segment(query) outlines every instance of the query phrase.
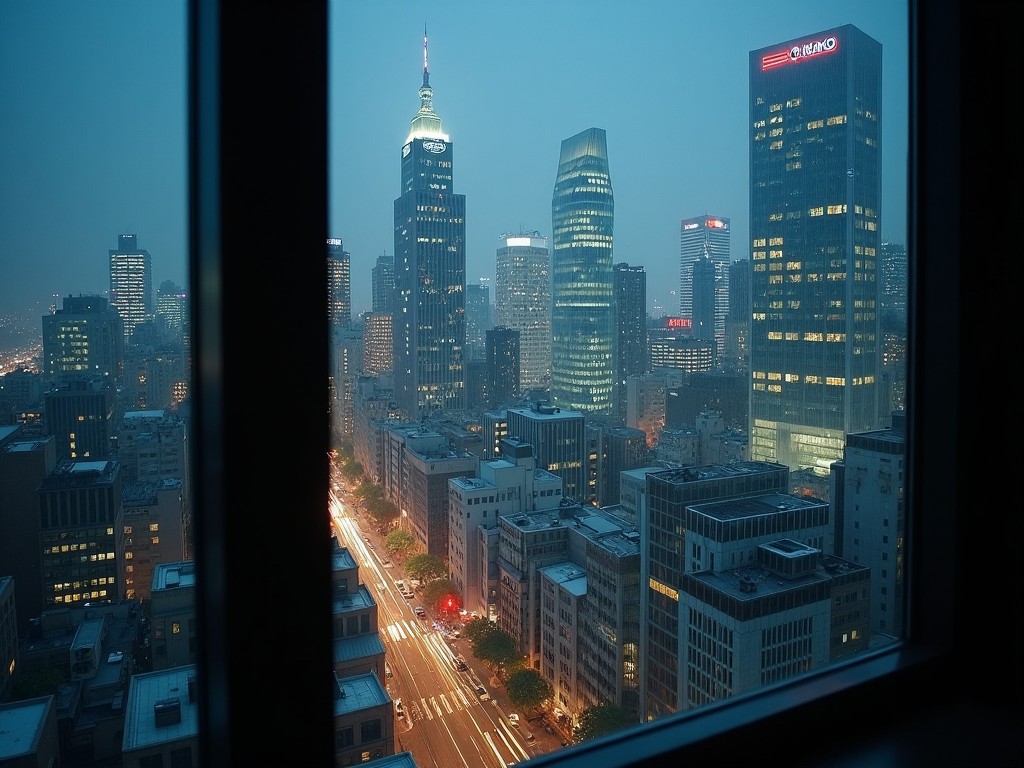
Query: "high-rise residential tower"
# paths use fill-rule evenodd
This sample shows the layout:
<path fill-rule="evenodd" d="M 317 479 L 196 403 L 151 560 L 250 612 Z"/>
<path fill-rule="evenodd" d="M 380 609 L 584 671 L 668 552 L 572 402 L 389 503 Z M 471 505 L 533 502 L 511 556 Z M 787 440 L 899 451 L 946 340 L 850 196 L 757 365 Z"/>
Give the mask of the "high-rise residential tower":
<path fill-rule="evenodd" d="M 125 344 L 131 346 L 135 327 L 154 318 L 154 304 L 151 255 L 148 251 L 137 247 L 137 234 L 120 234 L 118 240 L 118 248 L 109 250 L 110 303 L 117 311 L 123 321 Z"/>
<path fill-rule="evenodd" d="M 879 290 L 882 45 L 853 25 L 845 25 L 750 52 L 750 225 L 751 251 L 750 458 L 825 472 L 832 461 L 842 459 L 846 434 L 879 427 Z"/>
<path fill-rule="evenodd" d="M 547 388 L 550 384 L 551 358 L 551 313 L 550 258 L 547 238 L 536 231 L 500 235 L 496 258 L 495 285 L 495 320 L 497 325 L 518 330 L 520 335 L 520 388 L 523 392 L 532 387 Z"/>
<path fill-rule="evenodd" d="M 328 297 L 329 321 L 333 328 L 347 328 L 351 326 L 351 277 L 350 254 L 343 249 L 343 241 L 338 238 L 328 238 L 326 242 L 327 251 Z"/>
<path fill-rule="evenodd" d="M 725 325 L 729 307 L 729 296 L 731 232 L 730 218 L 706 215 L 682 220 L 680 228 L 680 316 L 692 320 L 695 336 L 699 329 L 696 311 L 708 305 L 703 296 L 694 298 L 694 267 L 701 259 L 709 259 L 713 268 L 713 287 L 712 300 L 713 328 L 709 329 L 714 338 L 717 359 L 723 356 L 725 344 Z"/>
<path fill-rule="evenodd" d="M 394 202 L 395 243 L 393 327 L 395 399 L 406 417 L 415 419 L 435 409 L 460 410 L 464 407 L 465 281 L 465 196 L 453 193 L 453 146 L 433 108 L 427 56 L 427 37 L 424 33 L 423 81 L 419 91 L 420 107 L 413 119 L 401 155 L 402 193 Z"/>
<path fill-rule="evenodd" d="M 562 141 L 552 203 L 552 401 L 555 406 L 587 414 L 610 415 L 613 405 L 614 372 L 613 243 L 614 198 L 610 177 L 605 129 L 591 128 Z"/>

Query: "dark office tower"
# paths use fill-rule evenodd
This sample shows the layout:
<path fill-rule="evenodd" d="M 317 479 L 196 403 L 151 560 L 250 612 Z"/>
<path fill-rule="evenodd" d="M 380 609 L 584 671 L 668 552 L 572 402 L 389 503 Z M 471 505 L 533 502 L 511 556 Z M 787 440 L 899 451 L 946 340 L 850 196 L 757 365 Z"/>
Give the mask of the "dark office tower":
<path fill-rule="evenodd" d="M 612 276 L 614 200 L 610 179 L 605 130 L 590 128 L 562 142 L 552 202 L 552 402 L 555 406 L 586 414 L 608 414 L 612 412 L 615 375 L 613 356 L 614 337 L 613 282 Z"/>
<path fill-rule="evenodd" d="M 885 327 L 906 329 L 908 273 L 907 251 L 903 243 L 882 242 L 881 247 L 881 258 L 880 262 L 881 278 L 880 294 L 881 321 Z"/>
<path fill-rule="evenodd" d="M 133 345 L 133 336 L 137 325 L 152 321 L 154 314 L 151 254 L 147 251 L 137 247 L 137 236 L 133 234 L 120 234 L 118 241 L 118 249 L 109 251 L 110 302 L 122 319 L 124 327 L 125 344 L 129 347 Z"/>
<path fill-rule="evenodd" d="M 401 152 L 402 194 L 394 201 L 395 243 L 395 295 L 393 335 L 394 351 L 394 394 L 399 407 L 408 418 L 416 419 L 433 410 L 454 411 L 464 408 L 465 282 L 465 196 L 453 193 L 453 145 L 442 129 L 441 119 L 433 109 L 427 57 L 427 38 L 424 34 L 423 82 L 419 90 L 420 108 L 411 121 L 411 130 Z"/>
<path fill-rule="evenodd" d="M 32 587 L 41 590 L 44 610 L 83 604 L 90 601 L 110 600 L 115 604 L 123 597 L 124 538 L 121 465 L 115 461 L 66 461 L 59 463 L 52 473 L 38 485 L 37 491 L 40 532 L 37 545 L 41 564 L 41 583 Z"/>
<path fill-rule="evenodd" d="M 372 312 L 390 312 L 392 307 L 395 286 L 394 259 L 386 254 L 377 257 L 376 263 L 371 272 L 372 286 Z"/>
<path fill-rule="evenodd" d="M 38 549 L 40 524 L 37 487 L 56 468 L 57 460 L 54 437 L 30 435 L 24 425 L 0 426 L 0 532 L 0 575 L 14 577 L 16 593 L 15 606 L 19 636 L 26 636 L 30 620 L 39 617 L 43 608 L 42 595 L 39 588 L 41 581 L 41 565 Z"/>
<path fill-rule="evenodd" d="M 832 461 L 842 458 L 846 434 L 878 427 L 879 347 L 879 285 L 882 45 L 850 24 L 750 52 L 750 230 L 752 259 L 750 361 L 752 379 L 750 453 L 752 460 L 775 461 L 793 468 L 812 467 L 825 472 Z"/>
<path fill-rule="evenodd" d="M 695 333 L 697 329 L 694 302 L 694 266 L 699 260 L 708 258 L 714 266 L 713 333 L 717 358 L 721 358 L 725 344 L 725 321 L 729 306 L 729 287 L 731 255 L 731 227 L 729 217 L 705 216 L 681 220 L 680 229 L 680 316 L 692 320 Z"/>
<path fill-rule="evenodd" d="M 83 373 L 98 373 L 115 380 L 122 374 L 124 359 L 124 340 L 122 319 L 102 296 L 69 296 L 63 298 L 63 307 L 53 314 L 42 316 L 44 372 L 48 374 Z"/>
<path fill-rule="evenodd" d="M 626 263 L 614 264 L 613 272 L 615 333 L 615 411 L 620 420 L 624 420 L 626 415 L 626 383 L 628 378 L 643 375 L 647 370 L 647 349 L 646 274 L 643 266 L 632 266 Z"/>
<path fill-rule="evenodd" d="M 53 435 L 56 442 L 56 455 L 58 459 L 93 460 L 105 459 L 110 456 L 119 420 L 116 416 L 116 391 L 114 383 L 101 376 L 67 378 L 58 388 L 44 394 L 44 421 L 46 434 Z"/>
<path fill-rule="evenodd" d="M 728 367 L 745 370 L 748 366 L 750 317 L 750 285 L 751 273 L 749 259 L 732 261 L 730 266 L 729 299 L 729 309 L 726 321 L 726 346 L 724 364 Z"/>
<path fill-rule="evenodd" d="M 327 245 L 328 306 L 329 314 L 329 321 L 332 328 L 347 328 L 351 326 L 351 282 L 350 253 L 344 250 L 342 240 L 337 238 L 327 238 Z"/>
<path fill-rule="evenodd" d="M 696 339 L 717 345 L 715 337 L 715 327 L 717 323 L 716 312 L 716 264 L 708 257 L 701 257 L 693 263 L 691 271 L 692 279 L 692 334 Z"/>
<path fill-rule="evenodd" d="M 187 291 L 170 280 L 165 280 L 159 286 L 156 297 L 156 312 L 157 324 L 165 341 L 176 346 L 188 346 L 190 334 L 190 312 L 189 299 Z"/>
<path fill-rule="evenodd" d="M 465 299 L 466 359 L 484 359 L 486 354 L 485 344 L 487 331 L 492 328 L 489 286 L 476 283 L 467 283 Z"/>
<path fill-rule="evenodd" d="M 519 394 L 520 368 L 520 344 L 521 336 L 518 330 L 502 327 L 486 330 L 486 354 L 488 377 L 488 407 L 492 409 L 507 405 Z"/>

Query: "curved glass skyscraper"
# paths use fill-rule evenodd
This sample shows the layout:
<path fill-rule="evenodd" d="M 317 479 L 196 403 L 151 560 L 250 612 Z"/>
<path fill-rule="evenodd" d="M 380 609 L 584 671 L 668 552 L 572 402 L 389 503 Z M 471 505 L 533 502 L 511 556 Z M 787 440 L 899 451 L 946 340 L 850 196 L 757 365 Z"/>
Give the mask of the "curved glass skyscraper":
<path fill-rule="evenodd" d="M 605 130 L 590 128 L 562 142 L 552 202 L 552 403 L 562 408 L 591 414 L 611 414 L 614 377 L 613 356 L 614 323 L 613 298 L 613 233 L 614 203 L 609 171 Z"/>

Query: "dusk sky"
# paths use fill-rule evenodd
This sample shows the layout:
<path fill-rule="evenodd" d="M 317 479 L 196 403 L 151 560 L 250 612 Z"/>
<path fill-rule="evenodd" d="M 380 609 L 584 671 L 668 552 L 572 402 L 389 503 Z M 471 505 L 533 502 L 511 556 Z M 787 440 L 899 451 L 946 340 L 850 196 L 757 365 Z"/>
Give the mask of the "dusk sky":
<path fill-rule="evenodd" d="M 393 202 L 400 192 L 400 152 L 417 109 L 426 23 L 434 107 L 454 145 L 454 192 L 466 195 L 467 279 L 493 278 L 497 240 L 502 233 L 535 230 L 550 238 L 552 193 L 561 140 L 593 126 L 606 129 L 615 209 L 614 260 L 646 267 L 649 311 L 677 312 L 679 220 L 708 213 L 732 219 L 732 259 L 748 257 L 748 59 L 749 51 L 851 22 L 883 44 L 883 240 L 906 242 L 907 10 L 892 0 L 845 2 L 802 0 L 781 5 L 748 0 L 717 3 L 519 0 L 515 2 L 332 1 L 330 8 L 331 202 L 328 236 L 340 237 L 352 256 L 353 312 L 369 310 L 370 271 L 379 254 L 393 255 Z M 186 3 L 182 0 L 2 0 L 0 15 L 0 316 L 46 304 L 54 294 L 102 293 L 108 289 L 107 254 L 123 231 L 134 233 L 153 258 L 155 288 L 165 279 L 186 285 Z"/>

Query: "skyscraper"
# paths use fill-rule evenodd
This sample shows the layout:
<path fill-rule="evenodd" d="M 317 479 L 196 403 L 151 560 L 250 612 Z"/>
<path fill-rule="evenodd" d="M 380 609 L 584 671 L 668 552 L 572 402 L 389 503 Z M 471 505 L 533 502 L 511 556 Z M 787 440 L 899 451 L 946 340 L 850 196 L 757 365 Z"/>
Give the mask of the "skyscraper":
<path fill-rule="evenodd" d="M 547 238 L 536 231 L 501 235 L 496 255 L 495 286 L 495 320 L 497 325 L 518 330 L 520 335 L 520 390 L 525 391 L 533 386 L 547 388 L 550 384 L 551 356 L 551 315 L 550 258 Z"/>
<path fill-rule="evenodd" d="M 552 236 L 553 242 L 552 279 L 552 402 L 559 407 L 587 414 L 610 414 L 612 410 L 614 377 L 613 348 L 614 338 L 613 280 L 612 275 L 614 202 L 609 170 L 605 129 L 591 128 L 562 141 L 552 201 Z"/>
<path fill-rule="evenodd" d="M 402 149 L 402 194 L 394 201 L 395 243 L 395 302 L 393 307 L 394 393 L 398 405 L 407 417 L 414 419 L 436 408 L 448 411 L 464 408 L 465 280 L 465 196 L 453 193 L 453 146 L 433 108 L 427 56 L 427 37 L 424 33 L 423 81 L 419 90 L 420 108 L 411 121 L 411 130 Z"/>
<path fill-rule="evenodd" d="M 350 254 L 343 249 L 343 240 L 336 238 L 327 238 L 328 303 L 329 313 L 329 321 L 332 327 L 339 328 L 347 328 L 351 326 L 351 283 Z"/>
<path fill-rule="evenodd" d="M 98 373 L 116 380 L 122 374 L 124 362 L 124 349 L 123 324 L 119 315 L 109 305 L 105 298 L 98 296 L 70 296 L 63 298 L 63 308 L 42 317 L 44 371 L 51 374 L 78 373 Z"/>
<path fill-rule="evenodd" d="M 695 315 L 696 311 L 694 289 L 694 267 L 699 260 L 708 258 L 713 266 L 713 326 L 712 333 L 716 348 L 716 359 L 723 356 L 725 344 L 725 323 L 729 305 L 729 296 L 731 232 L 730 218 L 706 215 L 682 220 L 680 228 L 680 316 L 692 320 L 695 336 L 700 330 Z"/>
<path fill-rule="evenodd" d="M 846 434 L 878 427 L 879 333 L 879 285 L 882 45 L 850 24 L 750 52 L 750 230 L 752 259 L 750 358 L 752 381 L 750 400 L 751 458 L 826 471 L 830 462 L 842 458 Z"/>
<path fill-rule="evenodd" d="M 642 375 L 647 371 L 648 347 L 646 301 L 646 273 L 643 266 L 632 266 L 626 263 L 614 264 L 613 276 L 615 321 L 616 330 L 615 365 L 616 379 L 615 404 L 617 416 L 624 422 L 626 414 L 626 383 L 628 378 Z"/>
<path fill-rule="evenodd" d="M 519 393 L 521 340 L 519 331 L 501 326 L 486 330 L 486 353 L 488 385 L 487 394 L 490 408 L 498 408 L 509 404 Z"/>
<path fill-rule="evenodd" d="M 484 359 L 486 355 L 485 347 L 486 341 L 486 332 L 493 327 L 491 320 L 490 286 L 478 283 L 467 283 L 465 298 L 465 325 L 466 329 L 465 352 L 464 359 Z"/>
<path fill-rule="evenodd" d="M 372 312 L 391 312 L 395 284 L 394 269 L 394 259 L 386 254 L 377 257 L 376 263 L 371 272 L 372 284 Z"/>
<path fill-rule="evenodd" d="M 118 240 L 118 248 L 109 251 L 110 304 L 116 309 L 124 324 L 124 336 L 126 345 L 130 346 L 135 329 L 139 324 L 152 320 L 154 316 L 151 254 L 148 251 L 137 247 L 137 234 L 120 234 Z"/>

